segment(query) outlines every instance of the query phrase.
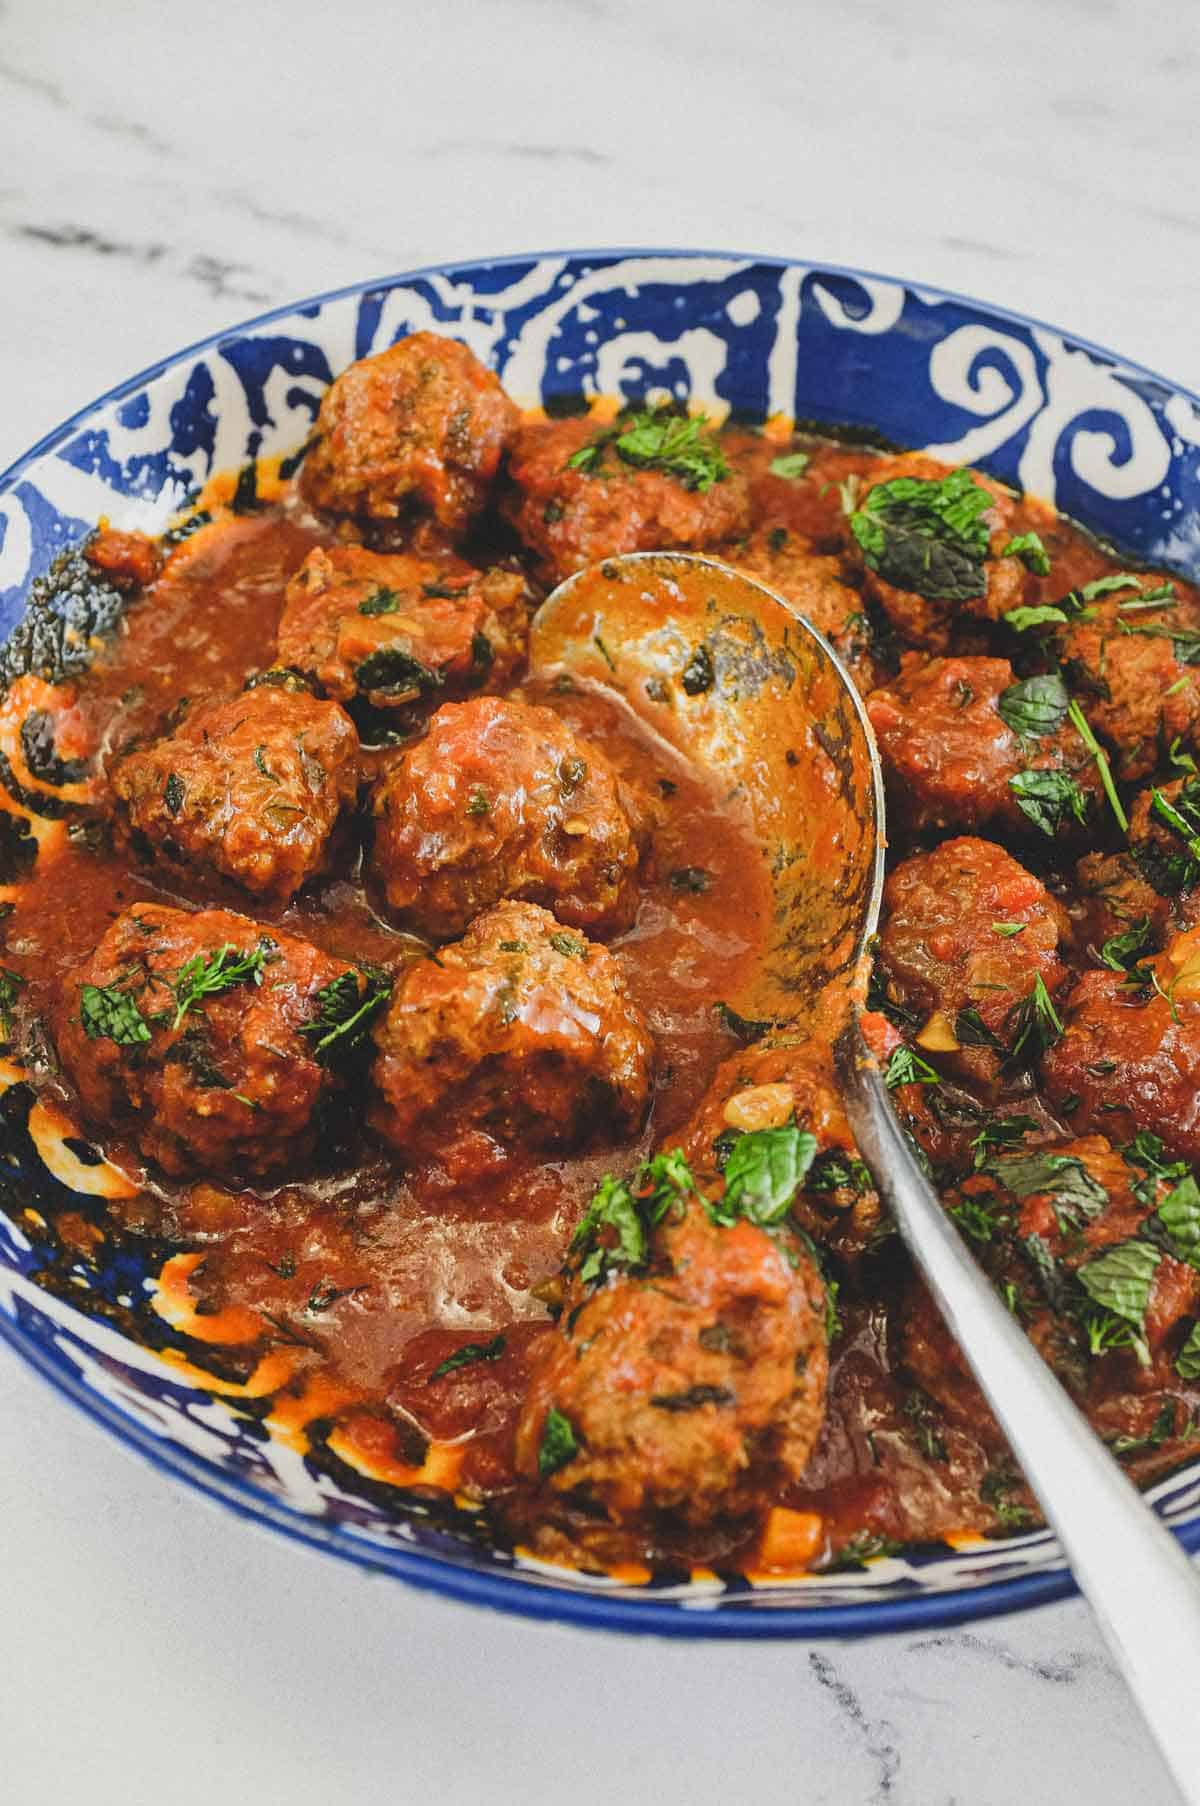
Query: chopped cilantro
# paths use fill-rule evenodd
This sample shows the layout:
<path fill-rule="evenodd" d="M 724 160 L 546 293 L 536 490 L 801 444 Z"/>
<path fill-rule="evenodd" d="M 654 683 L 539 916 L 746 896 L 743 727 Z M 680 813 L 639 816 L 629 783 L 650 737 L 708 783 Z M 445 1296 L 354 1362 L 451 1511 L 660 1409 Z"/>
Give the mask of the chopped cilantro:
<path fill-rule="evenodd" d="M 548 1410 L 544 1423 L 538 1454 L 538 1469 L 540 1477 L 547 1478 L 569 1464 L 577 1454 L 579 1447 L 573 1427 L 568 1417 L 555 1406 Z"/>

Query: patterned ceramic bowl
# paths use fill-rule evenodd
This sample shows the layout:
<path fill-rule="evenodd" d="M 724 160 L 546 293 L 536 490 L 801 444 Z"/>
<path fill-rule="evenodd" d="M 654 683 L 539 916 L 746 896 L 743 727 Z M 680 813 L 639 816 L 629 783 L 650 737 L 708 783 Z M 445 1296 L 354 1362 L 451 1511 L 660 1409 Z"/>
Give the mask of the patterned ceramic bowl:
<path fill-rule="evenodd" d="M 0 476 L 0 633 L 25 620 L 24 641 L 90 632 L 68 596 L 34 583 L 99 518 L 156 532 L 212 472 L 300 446 L 335 371 L 424 327 L 464 340 L 526 405 L 584 392 L 640 398 L 650 389 L 759 419 L 773 414 L 862 430 L 953 462 L 970 462 L 1039 495 L 1133 554 L 1200 580 L 1200 399 L 1061 332 L 942 292 L 860 272 L 720 254 L 601 250 L 472 263 L 388 278 L 282 309 L 184 351 L 127 382 L 65 423 Z M 0 1067 L 0 1336 L 66 1395 L 142 1455 L 244 1514 L 341 1557 L 475 1602 L 611 1628 L 691 1635 L 848 1635 L 971 1618 L 1062 1596 L 1073 1586 L 1054 1538 L 1045 1531 L 953 1550 L 941 1544 L 845 1571 L 765 1587 L 727 1579 L 640 1588 L 564 1574 L 478 1542 L 467 1514 L 374 1486 L 352 1490 L 273 1432 L 254 1403 L 217 1379 L 203 1386 L 179 1336 L 152 1310 L 156 1250 L 104 1244 L 86 1266 L 45 1230 L 62 1211 L 97 1203 L 102 1171 L 47 1135 L 17 1068 Z M 1152 1500 L 1189 1548 L 1200 1548 L 1200 1461 L 1156 1487 Z M 17 862 L 54 823 L 5 806 L 0 861 Z"/>

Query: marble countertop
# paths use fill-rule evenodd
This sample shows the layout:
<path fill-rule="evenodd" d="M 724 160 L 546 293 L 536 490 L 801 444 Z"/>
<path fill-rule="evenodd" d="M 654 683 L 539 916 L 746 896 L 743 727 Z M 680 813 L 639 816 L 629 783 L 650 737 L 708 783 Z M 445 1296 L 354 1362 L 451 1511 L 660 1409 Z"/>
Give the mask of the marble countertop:
<path fill-rule="evenodd" d="M 1103 0 L 1011 0 L 1003 9 L 843 0 L 835 10 L 796 0 L 441 0 L 356 0 L 339 10 L 307 0 L 177 10 L 154 0 L 111 0 L 100 15 L 81 0 L 0 0 L 0 468 L 80 403 L 181 344 L 294 296 L 433 260 L 577 244 L 698 245 L 843 261 L 955 287 L 1060 323 L 1200 389 L 1200 210 L 1195 183 L 1200 12 Z M 7 1558 L 0 1628 L 0 1758 L 13 1806 L 86 1798 L 91 1806 L 457 1800 L 803 1802 L 805 1806 L 1053 1806 L 1085 1795 L 1090 1806 L 1165 1805 L 1174 1795 L 1080 1602 L 959 1630 L 847 1645 L 687 1645 L 539 1627 L 435 1600 L 309 1554 L 224 1517 L 127 1456 L 0 1353 L 0 1506 Z"/>

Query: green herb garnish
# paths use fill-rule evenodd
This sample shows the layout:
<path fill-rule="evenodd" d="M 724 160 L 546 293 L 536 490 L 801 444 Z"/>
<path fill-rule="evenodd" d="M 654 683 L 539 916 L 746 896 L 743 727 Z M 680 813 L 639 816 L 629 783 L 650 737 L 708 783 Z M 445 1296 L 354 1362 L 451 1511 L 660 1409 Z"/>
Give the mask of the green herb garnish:
<path fill-rule="evenodd" d="M 763 1228 L 783 1220 L 813 1161 L 818 1146 L 814 1135 L 790 1126 L 748 1132 L 739 1137 L 730 1152 L 724 1169 L 725 1193 L 717 1202 L 705 1200 L 709 1215 L 716 1224 L 729 1227 L 741 1217 Z"/>
<path fill-rule="evenodd" d="M 538 1471 L 541 1478 L 549 1477 L 570 1463 L 578 1452 L 579 1447 L 573 1427 L 568 1417 L 555 1406 L 548 1410 L 544 1423 L 538 1454 Z"/>
<path fill-rule="evenodd" d="M 940 1077 L 936 1070 L 910 1047 L 902 1045 L 894 1049 L 885 1072 L 885 1084 L 889 1090 L 911 1084 L 940 1085 Z"/>
<path fill-rule="evenodd" d="M 1014 775 L 1009 779 L 1009 787 L 1019 808 L 1028 819 L 1046 835 L 1053 837 L 1072 820 L 1087 824 L 1087 798 L 1077 782 L 1066 772 L 1058 770 L 1028 770 Z"/>
<path fill-rule="evenodd" d="M 964 602 L 986 594 L 984 562 L 989 550 L 989 531 L 982 517 L 995 506 L 994 499 L 966 470 L 956 470 L 937 480 L 903 477 L 874 486 L 850 518 L 849 527 L 861 548 L 868 567 L 896 587 L 936 600 Z"/>
<path fill-rule="evenodd" d="M 1049 575 L 1051 567 L 1051 560 L 1039 535 L 1033 530 L 1011 538 L 999 553 L 1000 557 L 1017 556 L 1029 571 L 1041 576 Z"/>
<path fill-rule="evenodd" d="M 107 1038 L 122 1046 L 145 1044 L 151 1040 L 151 1030 L 142 1016 L 136 1001 L 129 993 L 114 985 L 102 987 L 84 983 L 80 995 L 80 1023 L 89 1039 Z"/>
<path fill-rule="evenodd" d="M 197 954 L 182 967 L 172 985 L 177 1005 L 171 1029 L 178 1029 L 189 1012 L 205 999 L 245 983 L 260 985 L 264 968 L 279 957 L 275 943 L 265 936 L 254 949 L 246 954 L 229 942 L 207 954 Z"/>
<path fill-rule="evenodd" d="M 465 812 L 468 817 L 480 817 L 489 814 L 491 810 L 491 802 L 486 790 L 481 786 L 476 785 L 473 789 L 466 805 Z"/>
<path fill-rule="evenodd" d="M 997 708 L 1003 720 L 1015 732 L 1023 736 L 1041 736 L 1052 733 L 1060 726 L 1068 711 L 1070 699 L 1060 674 L 1055 673 L 1031 677 L 1009 687 L 998 697 Z"/>
<path fill-rule="evenodd" d="M 1072 699 L 1069 704 L 1068 715 L 1085 746 L 1092 756 L 1114 816 L 1122 832 L 1127 833 L 1129 824 L 1128 819 L 1115 787 L 1108 757 L 1099 744 L 1077 701 Z"/>
<path fill-rule="evenodd" d="M 803 476 L 811 460 L 811 454 L 803 451 L 794 451 L 773 457 L 768 467 L 771 474 L 789 480 L 796 480 Z"/>
<path fill-rule="evenodd" d="M 312 1000 L 317 1013 L 299 1028 L 299 1033 L 315 1038 L 311 1054 L 320 1064 L 329 1065 L 358 1049 L 365 1041 L 369 1022 L 391 996 L 392 976 L 376 967 L 347 970 L 318 990 Z"/>
<path fill-rule="evenodd" d="M 504 1351 L 506 1340 L 504 1334 L 499 1334 L 486 1343 L 468 1343 L 461 1346 L 438 1364 L 429 1375 L 426 1384 L 431 1384 L 450 1373 L 472 1364 L 497 1360 Z"/>
<path fill-rule="evenodd" d="M 163 792 L 163 803 L 168 813 L 173 817 L 178 815 L 185 799 L 185 787 L 182 780 L 176 772 L 170 772 L 165 781 Z"/>
<path fill-rule="evenodd" d="M 567 467 L 593 476 L 602 474 L 610 450 L 621 461 L 642 471 L 653 471 L 675 478 L 687 489 L 702 493 L 729 476 L 730 469 L 721 447 L 708 428 L 706 415 L 682 416 L 665 409 L 624 414 L 612 426 L 601 431 L 567 460 Z"/>
<path fill-rule="evenodd" d="M 359 604 L 358 611 L 360 615 L 371 617 L 396 612 L 400 606 L 400 597 L 394 589 L 381 586 Z"/>

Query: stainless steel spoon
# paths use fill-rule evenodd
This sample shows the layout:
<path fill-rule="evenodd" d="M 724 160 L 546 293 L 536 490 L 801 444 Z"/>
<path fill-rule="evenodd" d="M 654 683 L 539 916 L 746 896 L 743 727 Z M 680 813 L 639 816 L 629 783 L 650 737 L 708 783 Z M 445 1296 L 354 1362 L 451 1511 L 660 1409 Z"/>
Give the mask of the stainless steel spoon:
<path fill-rule="evenodd" d="M 677 552 L 614 557 L 567 580 L 544 603 L 533 624 L 531 663 L 535 677 L 597 685 L 620 696 L 645 724 L 685 755 L 726 780 L 728 802 L 743 809 L 770 863 L 776 905 L 764 957 L 749 969 L 731 968 L 724 1002 L 753 1023 L 801 1022 L 819 993 L 844 980 L 846 1021 L 835 1047 L 848 1115 L 863 1158 L 1022 1466 L 1186 1802 L 1200 1803 L 1200 1579 L 1178 1543 L 1143 1500 L 1023 1334 L 965 1248 L 909 1151 L 859 1027 L 853 979 L 878 920 L 885 840 L 882 784 L 877 749 L 859 697 L 825 639 L 781 599 L 745 575 L 715 561 Z"/>

